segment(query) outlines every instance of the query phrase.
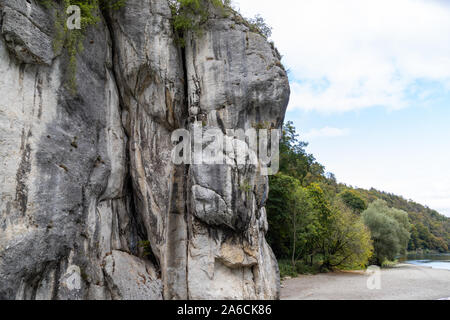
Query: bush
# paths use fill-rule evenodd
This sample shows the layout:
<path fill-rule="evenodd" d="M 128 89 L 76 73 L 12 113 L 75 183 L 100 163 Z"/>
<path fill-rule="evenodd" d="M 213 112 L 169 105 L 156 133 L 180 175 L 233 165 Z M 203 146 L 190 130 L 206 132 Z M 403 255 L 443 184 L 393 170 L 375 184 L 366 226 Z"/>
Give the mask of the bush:
<path fill-rule="evenodd" d="M 393 268 L 398 264 L 398 260 L 391 261 L 389 260 L 385 260 L 381 265 L 382 268 Z"/>
<path fill-rule="evenodd" d="M 209 16 L 211 8 L 219 8 L 223 9 L 225 15 L 225 10 L 229 8 L 230 4 L 230 0 L 169 0 L 169 4 L 172 12 L 174 31 L 178 37 L 179 43 L 183 48 L 186 45 L 185 38 L 187 32 L 192 31 L 197 33 L 201 32 L 201 25 L 205 23 Z"/>
<path fill-rule="evenodd" d="M 286 260 L 279 260 L 278 263 L 280 272 L 280 276 L 282 279 L 288 277 L 296 277 L 299 275 L 298 274 L 295 267 L 293 267 L 290 261 Z"/>
<path fill-rule="evenodd" d="M 316 263 L 312 265 L 312 266 L 302 261 L 297 261 L 296 264 L 296 272 L 299 274 L 310 274 L 314 275 L 319 273 L 320 271 L 320 265 Z"/>
<path fill-rule="evenodd" d="M 310 275 L 310 274 L 314 275 L 319 273 L 320 271 L 320 265 L 317 263 L 313 264 L 312 266 L 302 261 L 297 261 L 294 268 L 291 261 L 289 260 L 279 260 L 280 277 L 283 279 L 283 278 L 290 277 L 294 278 L 298 276 L 299 275 Z"/>
<path fill-rule="evenodd" d="M 250 26 L 251 31 L 258 33 L 265 37 L 267 39 L 271 37 L 272 33 L 272 28 L 265 22 L 264 18 L 260 15 L 256 15 L 253 19 L 248 19 L 248 22 Z"/>

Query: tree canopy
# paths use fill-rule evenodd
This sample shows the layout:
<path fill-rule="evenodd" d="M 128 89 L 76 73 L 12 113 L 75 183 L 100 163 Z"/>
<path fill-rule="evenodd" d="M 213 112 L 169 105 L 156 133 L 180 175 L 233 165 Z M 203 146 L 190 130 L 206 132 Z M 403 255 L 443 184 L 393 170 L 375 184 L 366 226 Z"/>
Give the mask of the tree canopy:
<path fill-rule="evenodd" d="M 389 207 L 385 201 L 381 200 L 376 200 L 370 204 L 368 208 L 362 214 L 364 222 L 370 230 L 374 245 L 374 261 L 381 265 L 386 260 L 394 260 L 397 255 L 406 253 L 410 236 L 410 225 L 407 213 L 401 210 Z"/>
<path fill-rule="evenodd" d="M 354 188 L 338 182 L 334 174 L 326 172 L 324 166 L 317 162 L 314 156 L 306 151 L 308 143 L 302 141 L 291 121 L 284 124 L 280 147 L 280 173 L 269 178 L 270 192 L 267 207 L 269 225 L 268 240 L 279 260 L 288 262 L 291 269 L 304 270 L 311 271 L 310 267 L 315 266 L 322 270 L 363 266 L 373 262 L 381 264 L 386 260 L 391 260 L 408 250 L 434 250 L 447 253 L 450 242 L 450 219 L 428 208 L 398 196 L 378 191 L 374 189 L 367 190 Z"/>

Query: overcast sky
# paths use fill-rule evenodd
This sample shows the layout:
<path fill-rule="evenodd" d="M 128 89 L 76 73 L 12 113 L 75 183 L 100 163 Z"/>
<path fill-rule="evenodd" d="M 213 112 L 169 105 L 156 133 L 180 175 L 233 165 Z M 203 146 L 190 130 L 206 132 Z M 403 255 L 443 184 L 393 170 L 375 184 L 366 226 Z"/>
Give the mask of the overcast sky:
<path fill-rule="evenodd" d="M 367 188 L 371 187 L 398 194 L 426 205 L 450 216 L 450 79 L 450 1 L 437 0 L 234 0 L 234 4 L 248 18 L 260 13 L 273 28 L 272 38 L 283 56 L 283 62 L 289 70 L 292 93 L 287 118 L 294 122 L 303 140 L 310 142 L 308 149 L 330 171 L 336 174 L 339 181 L 355 186 Z"/>

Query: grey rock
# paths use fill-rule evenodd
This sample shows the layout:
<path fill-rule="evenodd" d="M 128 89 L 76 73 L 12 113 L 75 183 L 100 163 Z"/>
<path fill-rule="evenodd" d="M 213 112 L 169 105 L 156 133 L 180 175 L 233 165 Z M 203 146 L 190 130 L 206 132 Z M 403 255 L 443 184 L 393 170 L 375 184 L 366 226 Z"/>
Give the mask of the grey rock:
<path fill-rule="evenodd" d="M 277 51 L 261 36 L 252 32 L 243 24 L 236 24 L 235 17 L 223 17 L 219 12 L 211 16 L 202 34 L 189 34 L 186 49 L 178 46 L 171 22 L 171 11 L 166 0 L 130 1 L 118 11 L 104 12 L 98 25 L 86 31 L 83 51 L 77 54 L 76 93 L 67 89 L 68 57 L 66 52 L 53 52 L 55 18 L 53 13 L 35 2 L 0 0 L 1 27 L 0 50 L 0 175 L 2 182 L 0 193 L 0 299 L 140 299 L 277 299 L 279 295 L 279 274 L 276 260 L 265 239 L 268 226 L 264 207 L 268 194 L 268 178 L 260 175 L 260 163 L 236 164 L 235 160 L 245 143 L 226 139 L 233 147 L 226 155 L 227 165 L 173 165 L 171 133 L 180 127 L 191 131 L 202 121 L 208 128 L 245 130 L 262 123 L 280 129 L 289 97 L 289 84 Z"/>
<path fill-rule="evenodd" d="M 32 63 L 50 65 L 55 55 L 53 49 L 53 41 L 51 37 L 43 32 L 26 16 L 22 13 L 14 10 L 6 6 L 3 10 L 2 33 L 6 41 L 6 43 L 10 51 L 13 52 L 18 59 L 26 63 Z"/>
<path fill-rule="evenodd" d="M 189 251 L 189 288 L 190 298 L 199 299 L 203 297 L 227 299 L 247 299 L 252 298 L 275 299 L 279 297 L 279 275 L 277 262 L 264 237 L 268 227 L 264 207 L 268 194 L 268 181 L 266 177 L 261 177 L 258 167 L 249 162 L 246 166 L 230 165 L 199 165 L 190 167 L 190 177 L 193 186 L 191 190 L 192 222 L 191 239 Z M 281 128 L 289 98 L 289 85 L 286 73 L 280 62 L 278 52 L 260 35 L 252 32 L 243 24 L 236 25 L 229 17 L 222 17 L 219 12 L 214 18 L 209 19 L 202 35 L 193 32 L 187 40 L 186 57 L 188 88 L 188 100 L 190 108 L 198 108 L 207 126 L 228 129 L 241 129 L 246 130 L 262 124 L 275 128 Z M 211 238 L 211 226 L 223 226 L 215 231 L 215 237 Z M 199 285 L 192 279 L 202 279 Z M 203 223 L 195 223 L 196 219 L 200 219 Z M 229 227 L 232 231 L 226 231 Z"/>
<path fill-rule="evenodd" d="M 162 300 L 162 287 L 161 280 L 157 279 L 157 275 L 151 264 L 147 264 L 143 261 L 126 253 L 118 251 L 114 251 L 105 258 L 105 263 L 104 270 L 112 292 L 114 299 L 129 300 Z"/>

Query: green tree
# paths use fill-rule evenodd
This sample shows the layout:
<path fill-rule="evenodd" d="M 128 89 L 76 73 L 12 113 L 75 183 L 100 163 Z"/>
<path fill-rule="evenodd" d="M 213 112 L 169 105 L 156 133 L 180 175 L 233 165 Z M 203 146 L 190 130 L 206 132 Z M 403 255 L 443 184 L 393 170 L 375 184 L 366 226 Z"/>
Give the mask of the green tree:
<path fill-rule="evenodd" d="M 307 153 L 305 149 L 308 145 L 308 143 L 299 140 L 299 135 L 297 134 L 292 122 L 288 122 L 284 124 L 282 132 L 282 138 L 280 144 L 280 171 L 285 174 L 293 177 L 299 180 L 304 187 L 311 183 L 323 180 L 324 167 L 318 163 L 312 155 Z"/>
<path fill-rule="evenodd" d="M 313 237 L 314 237 L 314 232 L 317 228 L 316 220 L 312 214 L 312 207 L 307 190 L 300 185 L 298 185 L 296 189 L 292 191 L 292 207 L 290 208 L 291 216 L 292 237 L 291 260 L 292 265 L 295 266 L 298 259 L 306 254 Z"/>
<path fill-rule="evenodd" d="M 351 209 L 354 213 L 360 214 L 365 210 L 367 209 L 367 205 L 366 203 L 358 192 L 354 190 L 348 189 L 339 194 L 340 197 L 346 206 Z"/>
<path fill-rule="evenodd" d="M 250 24 L 252 32 L 253 31 L 259 33 L 265 37 L 267 39 L 271 37 L 272 33 L 272 27 L 268 26 L 264 19 L 261 15 L 256 15 L 253 19 L 248 19 L 248 23 Z"/>
<path fill-rule="evenodd" d="M 387 259 L 391 260 L 408 249 L 412 250 L 427 249 L 446 252 L 450 244 L 450 220 L 433 210 L 398 196 L 373 189 L 367 190 L 354 188 L 338 182 L 335 176 L 331 173 L 326 174 L 323 166 L 315 160 L 314 156 L 306 152 L 307 143 L 301 141 L 291 121 L 283 125 L 283 133 L 280 146 L 280 174 L 270 178 L 270 191 L 267 207 L 270 226 L 268 236 L 269 242 L 278 258 L 285 261 L 281 264 L 291 272 L 314 272 L 321 263 L 323 269 L 356 267 L 364 265 L 373 250 L 375 263 L 381 264 Z"/>
<path fill-rule="evenodd" d="M 321 228 L 318 212 L 321 210 L 327 210 L 325 202 L 320 205 L 321 192 L 319 188 L 304 188 L 297 179 L 279 173 L 278 175 L 270 177 L 270 194 L 267 206 L 268 220 L 271 227 L 268 234 L 268 240 L 278 258 L 290 258 L 293 267 L 299 259 L 308 257 L 314 254 L 316 250 L 318 240 L 320 236 Z"/>
<path fill-rule="evenodd" d="M 295 190 L 300 186 L 300 182 L 294 178 L 280 173 L 274 176 L 269 177 L 270 189 L 269 198 L 266 206 L 268 221 L 270 226 L 267 239 L 275 254 L 279 258 L 289 258 L 291 255 L 292 226 L 289 222 L 291 219 L 291 211 L 293 206 L 292 193 Z"/>
<path fill-rule="evenodd" d="M 324 236 L 323 243 L 321 250 L 323 257 L 323 262 L 321 268 L 325 270 L 331 270 L 336 267 L 345 268 L 356 268 L 365 267 L 373 253 L 373 247 L 370 232 L 363 222 L 361 217 L 350 211 L 344 204 L 337 202 L 332 206 L 331 223 L 327 231 Z"/>
<path fill-rule="evenodd" d="M 397 255 L 406 251 L 410 235 L 409 229 L 410 230 L 407 213 L 397 209 L 390 208 L 384 200 L 376 200 L 370 204 L 368 208 L 362 214 L 364 222 L 367 225 L 371 232 L 374 248 L 374 253 L 375 262 L 380 265 L 386 260 L 394 260 Z"/>

